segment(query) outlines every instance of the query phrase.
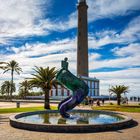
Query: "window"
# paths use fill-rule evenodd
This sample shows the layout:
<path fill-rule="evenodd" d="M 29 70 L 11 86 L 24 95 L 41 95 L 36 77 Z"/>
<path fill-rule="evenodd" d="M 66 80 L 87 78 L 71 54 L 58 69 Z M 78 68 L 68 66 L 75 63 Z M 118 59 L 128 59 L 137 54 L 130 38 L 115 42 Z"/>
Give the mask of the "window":
<path fill-rule="evenodd" d="M 94 80 L 92 83 L 92 88 L 94 88 Z"/>
<path fill-rule="evenodd" d="M 88 87 L 91 88 L 90 85 L 90 81 L 88 81 Z"/>

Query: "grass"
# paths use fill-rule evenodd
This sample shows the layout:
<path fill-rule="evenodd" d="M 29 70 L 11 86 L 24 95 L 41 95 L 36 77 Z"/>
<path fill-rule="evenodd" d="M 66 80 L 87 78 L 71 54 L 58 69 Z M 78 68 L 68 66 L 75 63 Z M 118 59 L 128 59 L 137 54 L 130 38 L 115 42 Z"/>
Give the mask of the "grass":
<path fill-rule="evenodd" d="M 95 107 L 93 105 L 92 109 L 95 110 L 103 110 L 114 111 L 127 112 L 140 113 L 140 106 L 136 105 L 119 105 L 121 106 L 115 105 L 109 105 L 105 106 Z"/>
<path fill-rule="evenodd" d="M 24 107 L 22 108 L 12 108 L 0 109 L 0 114 L 8 113 L 12 113 L 25 112 L 29 112 L 36 111 L 45 110 L 44 107 Z M 58 107 L 51 106 L 51 110 L 56 110 L 57 108 Z"/>
<path fill-rule="evenodd" d="M 104 106 L 97 107 L 95 106 L 92 107 L 93 110 L 101 110 L 114 111 L 127 112 L 140 113 L 140 105 L 120 105 L 122 106 L 114 105 L 106 105 Z M 0 109 L 0 114 L 8 113 L 12 113 L 25 112 L 29 112 L 36 111 L 45 110 L 44 107 L 40 106 L 41 107 L 30 107 L 14 108 L 10 108 Z M 51 105 L 51 110 L 56 110 L 57 108 L 58 107 L 52 106 Z"/>

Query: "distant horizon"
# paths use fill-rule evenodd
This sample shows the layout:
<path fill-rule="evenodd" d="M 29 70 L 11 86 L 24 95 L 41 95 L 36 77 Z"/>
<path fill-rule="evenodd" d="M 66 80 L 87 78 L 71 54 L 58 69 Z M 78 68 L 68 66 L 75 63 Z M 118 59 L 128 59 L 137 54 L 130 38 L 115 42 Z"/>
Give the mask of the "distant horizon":
<path fill-rule="evenodd" d="M 8 62 L 12 60 L 16 60 L 23 71 L 20 75 L 14 75 L 14 81 L 18 88 L 18 83 L 24 80 L 24 78 L 31 77 L 34 66 L 39 66 L 46 67 L 48 66 L 60 69 L 62 59 L 68 56 L 69 62 L 69 68 L 72 73 L 76 74 L 77 48 L 77 4 L 78 0 L 69 1 L 61 0 L 57 1 L 47 0 L 39 1 L 41 0 L 8 0 L 4 1 L 0 0 L 0 27 L 0 61 Z M 130 86 L 130 92 L 126 95 L 131 96 L 140 96 L 140 54 L 140 4 L 139 0 L 105 0 L 87 0 L 88 10 L 88 33 L 89 55 L 89 77 L 95 77 L 100 80 L 100 95 L 108 93 L 109 86 L 120 85 Z M 0 86 L 3 81 L 11 79 L 10 72 L 3 74 L 3 70 L 0 70 Z"/>

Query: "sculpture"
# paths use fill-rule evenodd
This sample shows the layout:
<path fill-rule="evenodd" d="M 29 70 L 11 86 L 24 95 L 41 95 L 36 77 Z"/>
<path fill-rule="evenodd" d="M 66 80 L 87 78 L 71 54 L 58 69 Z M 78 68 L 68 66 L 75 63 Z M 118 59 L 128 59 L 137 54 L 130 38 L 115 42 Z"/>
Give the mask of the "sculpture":
<path fill-rule="evenodd" d="M 58 106 L 58 110 L 59 110 L 62 117 L 66 118 L 70 118 L 70 114 L 66 113 L 71 110 L 83 101 L 84 99 L 88 94 L 89 89 L 87 84 L 81 79 L 73 75 L 68 69 L 68 61 L 67 63 L 68 58 L 65 58 L 65 59 L 61 61 L 61 64 L 62 68 L 58 73 L 56 77 L 56 78 L 58 81 L 59 82 L 67 88 L 73 91 L 73 95 L 70 96 L 65 99 L 61 102 L 60 102 Z"/>

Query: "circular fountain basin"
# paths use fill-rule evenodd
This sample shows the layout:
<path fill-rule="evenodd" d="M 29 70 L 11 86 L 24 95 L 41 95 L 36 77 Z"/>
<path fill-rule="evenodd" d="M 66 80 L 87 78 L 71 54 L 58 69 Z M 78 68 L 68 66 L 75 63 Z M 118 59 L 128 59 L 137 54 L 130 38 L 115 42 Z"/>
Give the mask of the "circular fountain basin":
<path fill-rule="evenodd" d="M 40 111 L 23 113 L 13 116 L 10 117 L 10 125 L 16 128 L 24 129 L 29 130 L 37 131 L 50 132 L 69 133 L 74 133 L 97 132 L 113 130 L 116 130 L 124 128 L 129 127 L 133 122 L 132 118 L 126 116 L 122 114 L 113 112 L 105 111 L 84 110 L 74 110 L 69 113 L 73 116 L 69 119 L 66 119 L 61 117 L 58 110 L 47 110 L 45 111 Z"/>

